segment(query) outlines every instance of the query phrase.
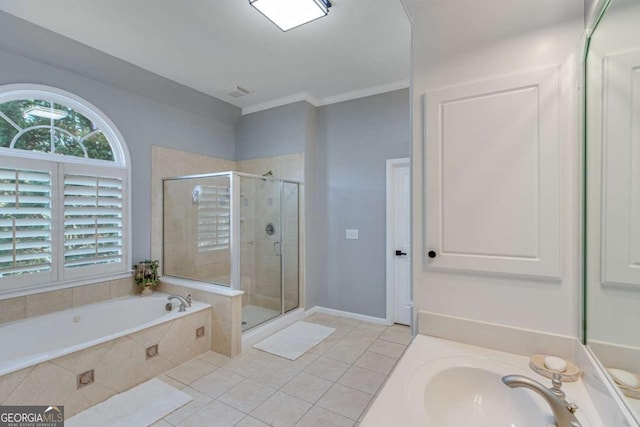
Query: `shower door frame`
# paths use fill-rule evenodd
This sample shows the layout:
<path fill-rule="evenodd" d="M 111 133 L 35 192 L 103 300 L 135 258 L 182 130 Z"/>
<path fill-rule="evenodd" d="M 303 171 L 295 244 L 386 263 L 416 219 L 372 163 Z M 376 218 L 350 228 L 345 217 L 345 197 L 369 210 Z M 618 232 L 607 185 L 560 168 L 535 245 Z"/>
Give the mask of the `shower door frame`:
<path fill-rule="evenodd" d="M 297 208 L 298 218 L 297 225 L 298 231 L 297 235 L 298 265 L 297 269 L 298 300 L 297 309 L 300 306 L 300 201 L 301 181 L 265 176 L 233 171 L 224 171 L 212 173 L 185 175 L 162 178 L 164 194 L 164 181 L 190 179 L 224 177 L 229 177 L 230 182 L 229 186 L 231 195 L 230 206 L 230 239 L 229 243 L 230 261 L 230 284 L 228 289 L 241 291 L 240 226 L 240 178 L 244 177 L 254 179 L 274 181 L 279 182 L 280 202 L 280 218 L 279 222 L 280 230 L 280 282 L 281 302 L 280 313 L 275 319 L 285 314 L 284 281 L 284 266 L 283 257 L 284 217 L 282 210 L 284 187 L 283 183 L 297 184 L 297 198 L 298 204 Z M 202 282 L 212 286 L 228 287 L 222 284 L 207 282 Z M 163 238 L 163 252 L 162 257 L 164 263 L 164 235 Z M 164 222 L 164 201 L 163 203 L 163 224 Z M 180 278 L 186 280 L 194 280 L 192 279 Z"/>
<path fill-rule="evenodd" d="M 300 201 L 301 181 L 274 177 L 262 176 L 240 172 L 231 172 L 231 235 L 230 250 L 232 255 L 231 262 L 231 289 L 241 290 L 241 274 L 240 265 L 242 261 L 240 255 L 240 177 L 263 180 L 276 181 L 279 183 L 279 205 L 280 255 L 280 312 L 278 316 L 250 328 L 243 332 L 246 332 L 278 318 L 289 312 L 285 309 L 285 273 L 283 244 L 284 234 L 284 216 L 283 211 L 284 189 L 284 183 L 295 184 L 297 189 L 297 226 L 298 230 L 297 235 L 297 251 L 298 249 L 297 276 L 298 301 L 296 309 L 300 307 Z M 237 288 L 233 285 L 237 284 Z"/>

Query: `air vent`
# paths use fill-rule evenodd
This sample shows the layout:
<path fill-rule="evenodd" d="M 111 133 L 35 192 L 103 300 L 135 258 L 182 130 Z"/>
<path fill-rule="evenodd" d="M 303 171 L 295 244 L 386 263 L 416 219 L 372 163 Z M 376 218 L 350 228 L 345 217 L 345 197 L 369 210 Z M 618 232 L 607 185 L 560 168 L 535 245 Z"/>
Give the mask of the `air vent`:
<path fill-rule="evenodd" d="M 246 95 L 250 93 L 250 91 L 240 86 L 236 85 L 226 88 L 225 93 L 235 98 L 238 98 Z"/>

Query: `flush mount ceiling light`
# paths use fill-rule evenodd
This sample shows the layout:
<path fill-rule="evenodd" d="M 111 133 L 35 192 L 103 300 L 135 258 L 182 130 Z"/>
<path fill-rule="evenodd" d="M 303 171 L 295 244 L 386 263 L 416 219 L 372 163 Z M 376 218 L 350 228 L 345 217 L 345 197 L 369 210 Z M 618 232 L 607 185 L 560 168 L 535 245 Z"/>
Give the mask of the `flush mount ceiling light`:
<path fill-rule="evenodd" d="M 34 106 L 24 111 L 24 116 L 33 116 L 51 119 L 55 120 L 59 120 L 67 117 L 68 113 L 64 111 L 48 107 Z"/>
<path fill-rule="evenodd" d="M 250 4 L 276 25 L 283 31 L 287 31 L 294 28 L 327 15 L 332 3 L 328 0 L 249 0 Z"/>

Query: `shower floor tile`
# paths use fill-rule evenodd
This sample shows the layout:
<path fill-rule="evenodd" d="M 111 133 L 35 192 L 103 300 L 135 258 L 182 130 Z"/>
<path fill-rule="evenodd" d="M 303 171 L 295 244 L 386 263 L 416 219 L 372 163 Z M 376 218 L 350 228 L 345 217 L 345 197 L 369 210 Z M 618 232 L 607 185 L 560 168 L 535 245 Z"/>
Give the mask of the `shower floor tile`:
<path fill-rule="evenodd" d="M 242 331 L 245 331 L 266 321 L 276 317 L 280 315 L 280 312 L 275 310 L 265 308 L 249 304 L 242 307 Z"/>

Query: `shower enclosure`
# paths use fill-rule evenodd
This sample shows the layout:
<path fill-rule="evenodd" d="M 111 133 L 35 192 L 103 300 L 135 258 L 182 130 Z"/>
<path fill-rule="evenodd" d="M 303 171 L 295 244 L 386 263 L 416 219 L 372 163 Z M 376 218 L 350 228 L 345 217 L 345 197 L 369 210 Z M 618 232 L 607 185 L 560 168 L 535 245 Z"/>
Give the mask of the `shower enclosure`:
<path fill-rule="evenodd" d="M 170 276 L 223 286 L 244 291 L 242 306 L 242 330 L 244 331 L 299 307 L 299 182 L 235 172 L 209 174 L 184 176 L 163 179 L 164 202 L 163 213 L 163 275 Z"/>

